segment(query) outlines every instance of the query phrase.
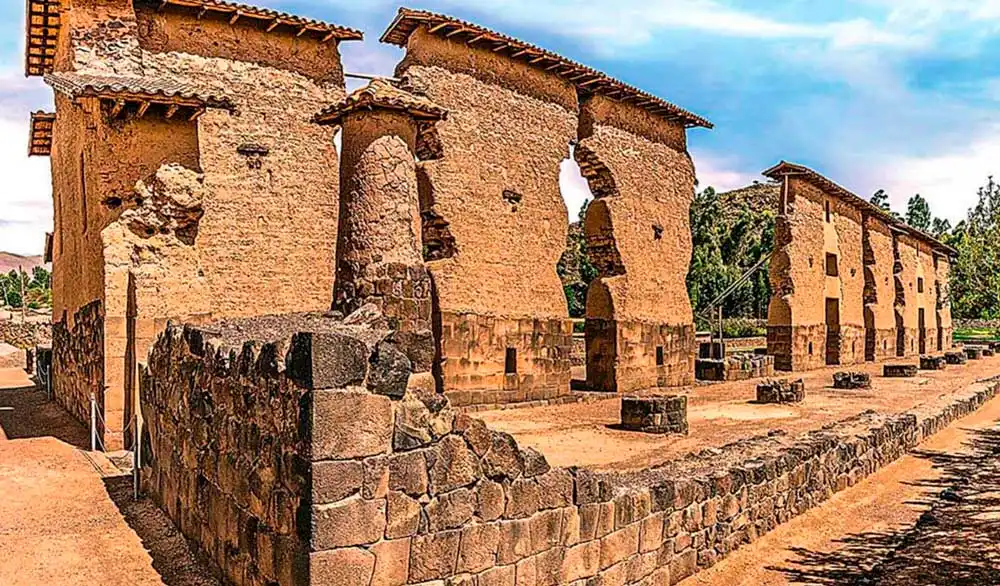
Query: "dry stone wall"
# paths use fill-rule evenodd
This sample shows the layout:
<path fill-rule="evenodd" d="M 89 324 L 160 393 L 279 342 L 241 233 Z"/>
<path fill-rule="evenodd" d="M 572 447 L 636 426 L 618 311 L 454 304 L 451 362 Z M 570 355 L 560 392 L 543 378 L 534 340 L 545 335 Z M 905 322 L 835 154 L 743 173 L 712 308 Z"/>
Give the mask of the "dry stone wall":
<path fill-rule="evenodd" d="M 436 290 L 441 369 L 445 391 L 462 405 L 482 401 L 501 403 L 550 398 L 569 392 L 572 325 L 556 266 L 567 239 L 568 215 L 559 190 L 559 165 L 569 154 L 569 143 L 577 136 L 576 93 L 571 84 L 557 76 L 495 54 L 487 48 L 448 41 L 419 28 L 409 38 L 406 57 L 396 70 L 415 93 L 424 94 L 450 114 L 430 132 L 422 134 L 417 149 L 422 159 L 419 172 L 425 244 L 435 251 L 426 257 Z"/>
<path fill-rule="evenodd" d="M 82 307 L 69 321 L 65 317 L 52 325 L 52 390 L 56 401 L 71 414 L 86 425 L 91 424 L 90 397 L 94 396 L 105 420 L 109 423 L 109 428 L 98 427 L 99 439 L 111 450 L 121 446 L 115 441 L 116 433 L 121 431 L 121 411 L 108 411 L 104 402 L 105 384 L 104 362 L 100 350 L 104 344 L 104 310 L 100 301 L 96 301 Z"/>
<path fill-rule="evenodd" d="M 0 343 L 5 343 L 26 350 L 34 349 L 37 345 L 46 345 L 51 344 L 52 336 L 52 324 L 48 322 L 24 322 L 0 319 Z"/>
<path fill-rule="evenodd" d="M 156 342 L 142 394 L 153 455 L 144 484 L 191 538 L 208 550 L 236 584 L 336 584 L 340 586 L 470 584 L 486 585 L 537 584 L 584 586 L 596 583 L 643 585 L 675 584 L 872 473 L 954 419 L 971 412 L 997 392 L 997 384 L 979 385 L 947 402 L 932 402 L 909 414 L 883 415 L 867 412 L 795 438 L 777 434 L 743 440 L 711 454 L 692 456 L 646 471 L 601 474 L 584 468 L 551 468 L 537 451 L 520 448 L 511 436 L 489 430 L 482 422 L 453 412 L 447 400 L 412 383 L 402 395 L 379 391 L 377 348 L 392 336 L 369 329 L 346 330 L 341 326 L 291 336 L 295 321 L 280 334 L 266 332 L 265 338 L 285 341 L 233 344 L 224 329 L 172 328 Z M 266 329 L 249 320 L 239 325 L 240 340 Z"/>

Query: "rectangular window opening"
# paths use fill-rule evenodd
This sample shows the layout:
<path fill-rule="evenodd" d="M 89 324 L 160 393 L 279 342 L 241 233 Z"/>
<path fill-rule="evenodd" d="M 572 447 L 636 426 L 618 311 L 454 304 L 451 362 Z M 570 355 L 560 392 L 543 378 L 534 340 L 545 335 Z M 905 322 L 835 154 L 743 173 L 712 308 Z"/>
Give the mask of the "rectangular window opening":
<path fill-rule="evenodd" d="M 826 276 L 837 276 L 839 275 L 837 258 L 836 254 L 828 253 L 826 255 Z"/>
<path fill-rule="evenodd" d="M 509 375 L 513 374 L 517 374 L 517 348 L 507 348 L 505 355 L 505 374 Z"/>
<path fill-rule="evenodd" d="M 918 293 L 923 293 L 924 291 L 924 282 L 923 278 L 918 278 L 917 281 L 917 285 Z"/>
<path fill-rule="evenodd" d="M 831 220 L 831 205 L 828 199 L 825 203 L 825 219 L 828 224 Z"/>
<path fill-rule="evenodd" d="M 663 346 L 656 346 L 656 366 L 663 366 L 665 361 L 664 360 L 664 350 Z"/>

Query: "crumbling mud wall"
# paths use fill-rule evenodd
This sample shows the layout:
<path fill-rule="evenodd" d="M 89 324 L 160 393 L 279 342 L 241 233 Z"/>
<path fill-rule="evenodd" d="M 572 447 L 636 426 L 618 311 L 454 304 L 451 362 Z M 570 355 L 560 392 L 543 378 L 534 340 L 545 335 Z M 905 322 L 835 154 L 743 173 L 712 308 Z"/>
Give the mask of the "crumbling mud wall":
<path fill-rule="evenodd" d="M 865 359 L 870 361 L 887 359 L 895 357 L 896 334 L 895 329 L 895 291 L 893 272 L 894 257 L 892 232 L 884 221 L 870 214 L 865 214 L 863 224 L 864 260 L 864 300 L 866 347 Z"/>
<path fill-rule="evenodd" d="M 469 46 L 430 34 L 421 26 L 409 36 L 406 56 L 396 71 L 416 93 L 423 94 L 450 113 L 421 142 L 420 182 L 427 265 L 435 283 L 444 389 L 457 405 L 548 399 L 569 392 L 572 325 L 556 266 L 564 246 L 569 220 L 558 186 L 559 163 L 568 156 L 570 142 L 577 136 L 576 91 L 569 81 L 497 54 L 485 46 Z"/>
<path fill-rule="evenodd" d="M 773 295 L 768 315 L 768 353 L 776 356 L 776 369 L 800 371 L 823 367 L 826 362 L 826 343 L 825 298 L 828 294 L 840 299 L 839 279 L 825 276 L 825 252 L 837 253 L 839 242 L 835 229 L 825 221 L 825 204 L 827 197 L 821 190 L 794 176 L 785 176 L 783 188 L 784 213 L 779 215 L 781 228 L 776 227 L 776 248 L 781 256 L 770 268 Z"/>
<path fill-rule="evenodd" d="M 848 365 L 861 363 L 865 361 L 864 350 L 865 341 L 864 320 L 864 282 L 862 213 L 857 207 L 850 205 L 839 198 L 829 198 L 831 219 L 827 224 L 825 238 L 836 239 L 836 245 L 826 242 L 825 253 L 836 253 L 837 269 L 836 284 L 833 277 L 827 277 L 827 299 L 836 297 L 839 301 L 839 353 L 837 364 Z"/>
<path fill-rule="evenodd" d="M 142 390 L 149 454 L 142 484 L 187 534 L 212 556 L 235 584 L 330 584 L 353 586 L 455 583 L 580 585 L 594 581 L 619 584 L 675 584 L 883 467 L 950 422 L 972 411 L 997 393 L 997 384 L 975 386 L 947 403 L 924 406 L 920 412 L 892 415 L 867 412 L 795 438 L 777 434 L 744 440 L 709 454 L 684 458 L 650 470 L 622 474 L 550 467 L 541 453 L 519 447 L 511 436 L 489 430 L 482 422 L 453 412 L 448 401 L 435 393 L 410 388 L 398 393 L 382 385 L 379 346 L 390 338 L 369 328 L 352 329 L 317 318 L 280 317 L 225 326 L 170 328 L 156 343 Z"/>
<path fill-rule="evenodd" d="M 923 355 L 930 354 L 945 350 L 937 347 L 938 330 L 936 320 L 936 314 L 937 300 L 935 288 L 935 282 L 936 276 L 934 262 L 934 253 L 932 249 L 926 242 L 916 240 L 917 256 L 916 273 L 917 283 L 914 290 L 918 314 L 916 323 L 917 347 L 917 353 Z M 921 314 L 924 320 L 921 326 Z"/>
<path fill-rule="evenodd" d="M 590 205 L 584 224 L 589 256 L 601 275 L 591 283 L 587 298 L 587 385 L 591 390 L 626 392 L 646 388 L 689 384 L 693 378 L 694 342 L 693 313 L 684 280 L 692 248 L 688 211 L 694 194 L 694 167 L 686 149 L 686 130 L 683 122 L 669 122 L 634 106 L 597 95 L 582 100 L 578 143 L 574 155 L 596 198 Z"/>
<path fill-rule="evenodd" d="M 937 303 L 936 308 L 936 324 L 938 328 L 942 351 L 947 351 L 952 348 L 954 327 L 952 322 L 950 288 L 950 279 L 951 259 L 945 255 L 936 255 L 934 264 L 935 272 L 935 287 Z"/>
<path fill-rule="evenodd" d="M 96 400 L 102 416 L 108 423 L 107 428 L 98 422 L 98 436 L 100 441 L 121 431 L 121 407 L 112 405 L 109 410 L 104 402 L 105 388 L 105 375 L 103 358 L 100 351 L 104 344 L 104 311 L 102 302 L 98 300 L 82 306 L 70 320 L 65 316 L 53 323 L 52 384 L 53 395 L 56 401 L 71 414 L 86 425 L 91 424 L 91 395 Z"/>
<path fill-rule="evenodd" d="M 917 241 L 905 234 L 897 234 L 896 241 L 898 269 L 896 273 L 897 287 L 897 314 L 901 317 L 903 334 L 901 340 L 903 344 L 902 353 L 897 345 L 897 356 L 909 357 L 919 355 L 917 330 L 918 322 L 917 273 L 918 264 Z"/>

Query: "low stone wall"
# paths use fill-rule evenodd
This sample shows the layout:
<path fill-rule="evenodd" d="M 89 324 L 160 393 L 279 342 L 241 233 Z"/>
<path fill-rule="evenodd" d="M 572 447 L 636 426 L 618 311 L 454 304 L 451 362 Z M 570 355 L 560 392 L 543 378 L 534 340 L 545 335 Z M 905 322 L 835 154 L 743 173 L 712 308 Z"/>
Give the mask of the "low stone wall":
<path fill-rule="evenodd" d="M 773 433 L 634 473 L 601 473 L 582 468 L 551 468 L 540 453 L 519 447 L 510 435 L 489 430 L 481 421 L 454 412 L 442 396 L 410 388 L 403 394 L 379 395 L 370 384 L 377 360 L 371 340 L 359 335 L 298 335 L 283 343 L 243 346 L 240 352 L 223 352 L 200 339 L 206 334 L 173 328 L 158 341 L 142 391 L 144 412 L 151 422 L 149 442 L 155 453 L 144 484 L 188 535 L 210 552 L 236 584 L 336 584 L 340 586 L 476 584 L 480 586 L 629 584 L 634 585 L 674 584 L 872 473 L 954 419 L 972 411 L 996 393 L 998 384 L 976 386 L 945 404 L 921 406 L 924 411 L 890 416 L 868 412 L 796 438 Z"/>
<path fill-rule="evenodd" d="M 33 349 L 37 345 L 47 345 L 52 343 L 52 325 L 49 321 L 39 322 L 19 322 L 3 319 L 0 323 L 0 343 L 6 343 L 25 350 Z"/>
<path fill-rule="evenodd" d="M 90 426 L 90 396 L 94 395 L 100 410 L 105 406 L 104 363 L 104 311 L 101 301 L 95 301 L 82 307 L 73 317 L 72 324 L 67 323 L 66 317 L 52 325 L 52 381 L 53 395 L 57 402 L 84 425 Z M 111 436 L 99 423 L 98 428 L 98 437 L 110 449 L 117 449 L 106 442 Z"/>
<path fill-rule="evenodd" d="M 735 381 L 774 376 L 775 370 L 775 360 L 773 356 L 748 354 L 734 354 L 722 360 L 706 359 L 700 358 L 695 360 L 695 371 L 697 380 L 716 381 Z"/>

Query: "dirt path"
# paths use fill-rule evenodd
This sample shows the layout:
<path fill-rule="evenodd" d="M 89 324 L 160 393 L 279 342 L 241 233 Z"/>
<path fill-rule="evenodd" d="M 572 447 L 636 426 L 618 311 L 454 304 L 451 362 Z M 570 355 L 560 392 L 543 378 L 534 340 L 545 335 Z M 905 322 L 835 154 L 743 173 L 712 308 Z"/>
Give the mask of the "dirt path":
<path fill-rule="evenodd" d="M 954 480 L 942 478 L 949 473 L 942 458 L 952 461 L 958 456 L 970 456 L 977 450 L 976 439 L 986 433 L 1000 431 L 1000 396 L 989 402 L 978 411 L 954 423 L 919 446 L 918 450 L 879 471 L 853 487 L 835 495 L 827 502 L 780 526 L 752 544 L 742 548 L 712 568 L 681 582 L 682 586 L 714 585 L 737 586 L 759 586 L 785 584 L 872 584 L 867 574 L 913 540 L 912 529 L 942 490 L 942 486 Z M 928 576 L 931 581 L 910 583 L 957 583 L 948 581 L 940 582 Z"/>
<path fill-rule="evenodd" d="M 212 586 L 217 584 L 193 558 L 184 540 L 149 501 L 132 501 L 130 476 L 124 476 L 103 454 L 84 451 L 76 446 L 86 445 L 87 431 L 32 385 L 22 371 L 0 370 L 0 583 L 4 586 L 75 586 L 79 585 L 124 586 L 164 585 L 171 586 Z"/>

